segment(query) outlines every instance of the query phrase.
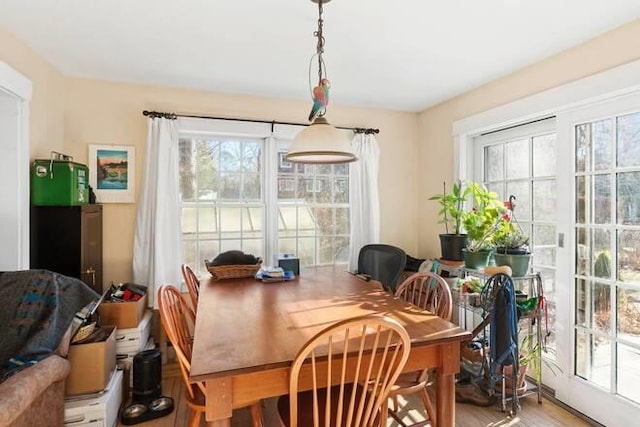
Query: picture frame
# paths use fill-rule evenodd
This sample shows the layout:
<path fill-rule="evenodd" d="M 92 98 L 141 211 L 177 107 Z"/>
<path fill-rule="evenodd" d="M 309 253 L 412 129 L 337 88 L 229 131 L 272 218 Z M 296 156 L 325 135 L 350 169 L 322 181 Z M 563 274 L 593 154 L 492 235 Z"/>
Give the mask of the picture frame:
<path fill-rule="evenodd" d="M 98 203 L 135 203 L 135 146 L 108 145 L 89 145 L 89 155 L 88 159 L 89 175 L 89 182 L 95 194 Z"/>

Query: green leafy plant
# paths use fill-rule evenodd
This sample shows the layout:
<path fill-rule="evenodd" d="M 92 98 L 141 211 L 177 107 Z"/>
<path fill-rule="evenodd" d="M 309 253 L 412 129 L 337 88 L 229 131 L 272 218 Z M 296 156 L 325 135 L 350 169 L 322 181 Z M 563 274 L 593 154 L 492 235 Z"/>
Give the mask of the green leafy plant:
<path fill-rule="evenodd" d="M 500 224 L 501 218 L 505 211 L 504 205 L 498 198 L 496 193 L 487 189 L 485 185 L 481 183 L 474 182 L 469 184 L 470 193 L 475 205 L 469 210 L 462 213 L 462 222 L 469 239 L 469 243 L 466 249 L 472 252 L 491 248 L 494 234 Z"/>
<path fill-rule="evenodd" d="M 514 249 L 520 249 L 525 248 L 528 252 L 529 237 L 519 226 L 505 219 L 502 219 L 497 228 L 493 237 L 493 243 L 497 248 Z"/>
<path fill-rule="evenodd" d="M 453 234 L 460 235 L 462 230 L 462 223 L 464 212 L 465 202 L 472 190 L 468 185 L 467 181 L 459 181 L 453 184 L 451 192 L 447 192 L 446 187 L 446 183 L 443 183 L 443 193 L 432 196 L 428 199 L 436 201 L 440 204 L 440 209 L 438 213 L 440 217 L 438 223 L 445 225 L 446 234 L 449 234 L 449 227 L 452 228 Z"/>

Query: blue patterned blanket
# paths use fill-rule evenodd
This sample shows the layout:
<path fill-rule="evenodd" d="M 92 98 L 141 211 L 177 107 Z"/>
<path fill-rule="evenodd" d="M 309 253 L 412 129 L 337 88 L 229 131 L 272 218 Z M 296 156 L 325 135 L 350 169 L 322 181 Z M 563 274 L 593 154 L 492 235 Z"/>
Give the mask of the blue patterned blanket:
<path fill-rule="evenodd" d="M 0 273 L 0 382 L 18 371 L 47 357 L 55 351 L 76 313 L 93 300 L 100 296 L 80 280 L 45 270 L 26 270 Z"/>

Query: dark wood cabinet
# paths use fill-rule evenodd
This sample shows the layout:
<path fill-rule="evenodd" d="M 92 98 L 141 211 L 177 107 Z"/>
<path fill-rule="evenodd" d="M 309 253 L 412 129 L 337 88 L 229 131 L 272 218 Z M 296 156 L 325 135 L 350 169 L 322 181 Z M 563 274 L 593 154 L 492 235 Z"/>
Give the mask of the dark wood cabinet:
<path fill-rule="evenodd" d="M 30 235 L 30 265 L 32 269 L 40 268 L 47 269 L 69 276 L 79 278 L 99 293 L 103 291 L 103 258 L 102 205 L 96 204 L 81 206 L 31 206 Z"/>

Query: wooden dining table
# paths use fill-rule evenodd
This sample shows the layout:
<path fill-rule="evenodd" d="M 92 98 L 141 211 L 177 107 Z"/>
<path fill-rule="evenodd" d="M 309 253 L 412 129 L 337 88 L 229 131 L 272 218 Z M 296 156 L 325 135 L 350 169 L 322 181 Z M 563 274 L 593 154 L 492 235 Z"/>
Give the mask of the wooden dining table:
<path fill-rule="evenodd" d="M 436 416 L 438 427 L 453 427 L 455 418 L 455 374 L 459 371 L 460 341 L 470 338 L 470 334 L 459 327 L 428 312 L 422 311 L 384 291 L 378 282 L 363 280 L 345 271 L 343 267 L 323 267 L 303 270 L 297 279 L 290 281 L 263 283 L 252 278 L 221 280 L 202 280 L 200 287 L 190 377 L 193 382 L 204 381 L 206 386 L 206 420 L 210 426 L 230 426 L 233 409 L 244 407 L 262 399 L 289 394 L 289 370 L 296 353 L 316 333 L 340 320 L 375 313 L 387 315 L 399 321 L 406 329 L 411 339 L 411 351 L 404 372 L 430 368 L 436 369 Z M 311 388 L 302 383 L 300 389 Z"/>

